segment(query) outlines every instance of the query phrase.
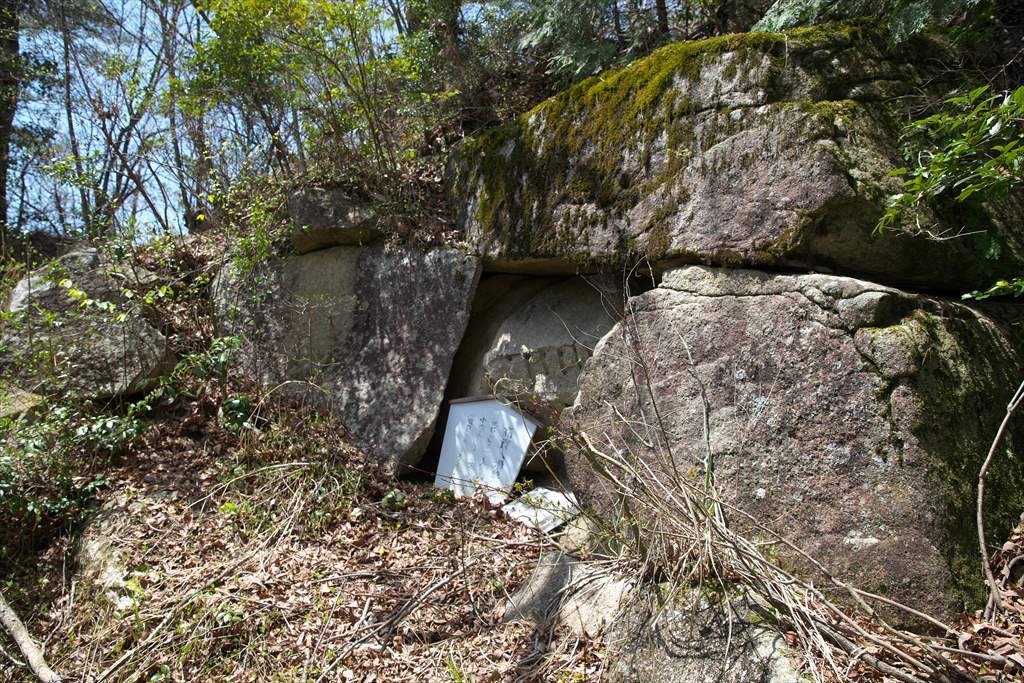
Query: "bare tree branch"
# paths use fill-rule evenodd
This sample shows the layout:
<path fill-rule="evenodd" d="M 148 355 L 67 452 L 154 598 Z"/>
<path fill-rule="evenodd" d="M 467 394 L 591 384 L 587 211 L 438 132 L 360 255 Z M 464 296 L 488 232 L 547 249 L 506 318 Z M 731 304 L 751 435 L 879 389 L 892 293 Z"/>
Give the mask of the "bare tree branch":
<path fill-rule="evenodd" d="M 38 679 L 44 683 L 60 683 L 62 679 L 58 674 L 49 667 L 40 649 L 33 640 L 22 622 L 14 610 L 7 603 L 4 597 L 0 592 L 0 622 L 18 646 L 31 669 Z"/>
<path fill-rule="evenodd" d="M 1024 382 L 1022 382 L 1008 404 L 1005 415 L 994 438 L 978 476 L 978 488 L 976 508 L 976 519 L 979 547 L 983 571 L 990 589 L 990 594 L 985 613 L 986 619 L 991 619 L 1002 607 L 1002 597 L 995 578 L 992 573 L 985 534 L 984 521 L 984 490 L 988 472 L 1013 414 L 1024 397 Z"/>

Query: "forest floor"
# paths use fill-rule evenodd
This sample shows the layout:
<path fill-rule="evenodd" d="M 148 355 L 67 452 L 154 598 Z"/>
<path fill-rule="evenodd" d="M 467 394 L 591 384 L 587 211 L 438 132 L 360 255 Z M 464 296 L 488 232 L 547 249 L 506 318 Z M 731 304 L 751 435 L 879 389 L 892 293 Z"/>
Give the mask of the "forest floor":
<path fill-rule="evenodd" d="M 422 479 L 401 479 L 380 470 L 347 445 L 336 423 L 301 411 L 279 410 L 241 436 L 224 430 L 200 402 L 180 403 L 151 422 L 143 437 L 109 470 L 90 522 L 77 532 L 63 535 L 16 566 L 1 566 L 5 594 L 43 645 L 50 664 L 69 681 L 569 681 L 600 681 L 614 657 L 603 639 L 581 639 L 560 627 L 502 620 L 509 596 L 557 541 L 509 519 L 482 500 L 456 499 Z M 1001 548 L 994 565 L 1007 607 L 995 623 L 965 614 L 957 625 L 961 649 L 1007 657 L 1013 670 L 980 667 L 978 680 L 1019 681 L 1024 657 L 1024 521 Z M 21 683 L 35 680 L 11 644 L 0 637 L 0 680 Z M 850 662 L 845 676 L 828 680 L 893 681 L 862 661 Z"/>
<path fill-rule="evenodd" d="M 97 512 L 83 534 L 66 536 L 11 573 L 4 588 L 57 671 L 74 681 L 427 681 L 598 680 L 605 652 L 602 645 L 524 622 L 501 622 L 506 599 L 545 552 L 555 548 L 552 540 L 508 518 L 482 501 L 458 500 L 422 481 L 400 480 L 372 466 L 339 438 L 336 426 L 316 418 L 280 415 L 242 438 L 223 431 L 216 422 L 187 407 L 153 422 L 142 439 L 108 473 Z M 34 681 L 5 642 L 0 680 Z"/>

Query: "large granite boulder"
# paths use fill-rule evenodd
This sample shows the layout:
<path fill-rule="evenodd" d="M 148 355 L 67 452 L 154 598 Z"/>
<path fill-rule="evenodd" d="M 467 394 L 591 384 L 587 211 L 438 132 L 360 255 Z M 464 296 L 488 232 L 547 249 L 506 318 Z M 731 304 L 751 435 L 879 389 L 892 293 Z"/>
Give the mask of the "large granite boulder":
<path fill-rule="evenodd" d="M 71 252 L 30 273 L 15 286 L 7 302 L 8 313 L 0 339 L 0 373 L 26 390 L 43 394 L 71 390 L 86 398 L 104 398 L 134 393 L 142 390 L 167 367 L 169 352 L 165 336 L 147 319 L 145 308 L 134 295 L 157 283 L 154 275 L 140 268 L 112 264 L 91 248 Z"/>
<path fill-rule="evenodd" d="M 944 51 L 939 43 L 915 44 L 895 53 L 870 29 L 833 26 L 780 33 L 739 34 L 668 46 L 623 69 L 597 75 L 547 101 L 517 119 L 461 145 L 450 158 L 447 179 L 459 226 L 493 271 L 545 273 L 607 270 L 640 254 L 665 267 L 685 263 L 784 267 L 869 276 L 876 281 L 922 289 L 961 292 L 1019 272 L 1024 266 L 1020 197 L 1010 197 L 1001 206 L 967 205 L 920 219 L 929 233 L 970 236 L 944 242 L 932 240 L 918 227 L 872 234 L 887 197 L 901 186 L 888 172 L 906 164 L 899 152 L 900 96 L 926 91 L 942 96 L 941 75 L 927 71 L 930 58 Z"/>
<path fill-rule="evenodd" d="M 483 305 L 474 314 L 458 357 L 449 392 L 453 396 L 489 395 L 494 392 L 506 395 L 528 394 L 537 399 L 561 408 L 572 404 L 578 392 L 577 381 L 582 366 L 596 344 L 618 320 L 622 302 L 621 295 L 604 283 L 576 278 L 565 279 L 523 278 L 501 275 L 487 279 L 480 290 L 502 289 L 501 293 Z"/>
<path fill-rule="evenodd" d="M 641 457 L 662 473 L 668 470 L 667 456 L 656 444 L 670 442 L 677 471 L 700 478 L 705 455 L 701 385 L 706 386 L 715 476 L 726 499 L 792 540 L 836 574 L 865 589 L 944 616 L 981 603 L 980 570 L 973 515 L 977 473 L 1009 399 L 1024 373 L 1018 328 L 979 310 L 850 278 L 814 274 L 792 275 L 691 266 L 668 271 L 659 287 L 631 299 L 626 334 L 618 326 L 601 341 L 585 367 L 570 422 L 598 443 Z M 1024 507 L 1024 422 L 1013 423 L 989 479 L 986 509 L 991 543 L 996 548 Z M 615 509 L 616 491 L 578 454 L 567 462 L 574 491 L 584 502 L 608 513 Z M 781 547 L 779 557 L 799 571 L 810 571 L 801 558 Z M 1019 308 L 997 308 L 1001 320 L 1017 315 Z"/>
<path fill-rule="evenodd" d="M 415 464 L 428 444 L 442 400 L 453 358 L 465 330 L 480 268 L 478 259 L 448 248 L 424 252 L 410 247 L 379 247 L 338 247 L 272 261 L 244 274 L 231 264 L 220 274 L 214 288 L 215 310 L 219 334 L 242 336 L 241 367 L 248 375 L 270 387 L 286 383 L 280 390 L 302 397 L 342 418 L 358 446 L 377 460 L 393 467 Z"/>

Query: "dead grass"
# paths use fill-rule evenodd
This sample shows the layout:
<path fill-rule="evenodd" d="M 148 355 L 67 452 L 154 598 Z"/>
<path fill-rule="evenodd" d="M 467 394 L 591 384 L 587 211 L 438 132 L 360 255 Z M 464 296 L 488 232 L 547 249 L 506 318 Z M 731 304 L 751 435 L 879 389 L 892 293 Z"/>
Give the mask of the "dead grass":
<path fill-rule="evenodd" d="M 225 432 L 198 410 L 162 415 L 109 478 L 100 513 L 82 539 L 93 555 L 107 558 L 78 571 L 71 561 L 72 548 L 55 546 L 39 573 L 61 590 L 28 590 L 38 609 L 24 613 L 34 634 L 45 637 L 48 661 L 70 680 L 95 681 L 429 681 L 596 680 L 604 652 L 599 644 L 563 639 L 525 623 L 501 624 L 500 613 L 505 596 L 517 586 L 551 543 L 478 501 L 456 501 L 424 482 L 401 481 L 375 468 L 340 440 L 336 426 L 321 419 L 280 414 L 241 440 Z M 26 671 L 2 657 L 0 679 L 29 680 Z"/>

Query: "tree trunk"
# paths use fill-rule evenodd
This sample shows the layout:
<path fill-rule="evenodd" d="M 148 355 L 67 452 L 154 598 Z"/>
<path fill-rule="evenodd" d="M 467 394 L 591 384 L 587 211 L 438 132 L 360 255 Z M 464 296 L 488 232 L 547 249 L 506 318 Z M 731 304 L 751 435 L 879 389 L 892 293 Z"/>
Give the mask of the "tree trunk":
<path fill-rule="evenodd" d="M 15 113 L 17 105 L 21 70 L 19 42 L 21 0 L 0 0 L 0 258 L 5 260 L 9 254 L 11 234 L 8 224 L 7 179 L 10 160 L 10 147 Z"/>
<path fill-rule="evenodd" d="M 76 132 L 73 107 L 71 54 L 72 50 L 70 30 L 64 6 L 60 6 L 61 33 L 62 39 L 64 106 L 65 121 L 67 128 L 70 150 L 73 160 L 76 174 L 79 180 L 84 177 L 84 169 Z M 92 227 L 92 219 L 91 206 L 88 191 L 84 186 L 79 186 L 78 191 L 80 202 L 80 215 L 83 226 L 87 232 L 91 233 Z"/>
<path fill-rule="evenodd" d="M 656 0 L 655 4 L 657 21 L 659 33 L 663 36 L 669 36 L 669 29 L 668 14 L 666 0 Z"/>
<path fill-rule="evenodd" d="M 618 0 L 613 0 L 611 6 L 614 28 L 616 39 L 616 44 L 621 51 L 625 45 L 625 39 L 622 25 L 620 12 L 618 4 Z"/>

